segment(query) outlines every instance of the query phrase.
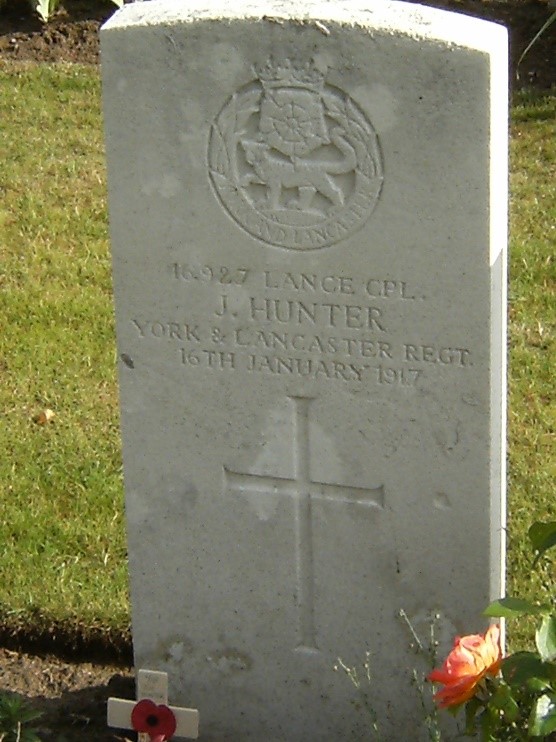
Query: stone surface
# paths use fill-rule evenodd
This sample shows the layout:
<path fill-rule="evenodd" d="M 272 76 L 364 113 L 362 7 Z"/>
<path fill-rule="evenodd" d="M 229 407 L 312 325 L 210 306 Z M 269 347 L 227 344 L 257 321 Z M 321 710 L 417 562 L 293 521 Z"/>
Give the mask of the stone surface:
<path fill-rule="evenodd" d="M 102 51 L 135 656 L 137 666 L 167 671 L 172 702 L 200 708 L 202 741 L 363 739 L 367 720 L 349 704 L 355 689 L 334 667 L 337 656 L 354 665 L 369 648 L 375 679 L 371 691 L 385 740 L 418 739 L 419 699 L 409 680 L 418 662 L 398 611 L 403 608 L 424 638 L 431 615 L 439 613 L 441 641 L 482 628 L 480 612 L 502 590 L 506 175 L 506 35 L 501 26 L 404 3 L 308 2 L 227 3 L 222 0 L 190 0 L 187 4 L 160 2 L 126 5 L 102 31 Z"/>

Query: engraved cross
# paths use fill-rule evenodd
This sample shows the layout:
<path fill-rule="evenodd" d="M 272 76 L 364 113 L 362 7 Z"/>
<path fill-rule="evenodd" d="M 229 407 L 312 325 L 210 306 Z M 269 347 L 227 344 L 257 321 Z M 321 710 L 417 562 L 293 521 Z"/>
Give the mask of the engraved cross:
<path fill-rule="evenodd" d="M 314 562 L 312 528 L 312 500 L 317 499 L 348 503 L 380 508 L 384 508 L 384 487 L 362 488 L 345 485 L 324 483 L 312 480 L 310 474 L 310 455 L 309 410 L 312 399 L 303 397 L 290 397 L 294 404 L 293 458 L 294 464 L 294 477 L 290 478 L 235 472 L 224 466 L 224 470 L 227 486 L 233 490 L 244 492 L 267 493 L 287 495 L 294 499 L 295 507 L 296 562 L 297 572 L 297 599 L 299 611 L 298 626 L 299 643 L 297 648 L 314 651 L 318 650 L 314 614 Z"/>

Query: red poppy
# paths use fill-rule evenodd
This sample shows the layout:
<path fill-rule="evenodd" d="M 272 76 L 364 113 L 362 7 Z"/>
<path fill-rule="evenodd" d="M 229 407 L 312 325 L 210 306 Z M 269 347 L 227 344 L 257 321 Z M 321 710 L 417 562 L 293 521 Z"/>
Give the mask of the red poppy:
<path fill-rule="evenodd" d="M 165 705 L 157 705 L 152 701 L 148 699 L 142 699 L 134 707 L 132 711 L 131 718 L 133 729 L 138 732 L 148 734 L 152 742 L 164 742 L 172 737 L 176 730 L 176 720 L 174 715 L 170 708 Z"/>

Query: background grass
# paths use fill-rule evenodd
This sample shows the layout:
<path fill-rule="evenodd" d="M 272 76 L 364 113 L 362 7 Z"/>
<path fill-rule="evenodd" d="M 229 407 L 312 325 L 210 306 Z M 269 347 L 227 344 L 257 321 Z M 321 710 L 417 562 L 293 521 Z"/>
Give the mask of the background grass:
<path fill-rule="evenodd" d="M 56 623 L 85 633 L 95 626 L 110 632 L 125 632 L 128 622 L 127 579 L 122 510 L 122 487 L 110 265 L 108 249 L 104 167 L 98 70 L 72 66 L 11 66 L 0 70 L 0 120 L 9 123 L 2 132 L 0 227 L 0 316 L 4 325 L 0 339 L 0 408 L 4 424 L 0 431 L 0 571 L 0 621 L 11 626 L 24 625 L 40 631 Z M 56 412 L 52 423 L 40 426 L 32 421 L 46 407 Z"/>
<path fill-rule="evenodd" d="M 127 636 L 129 620 L 114 339 L 98 70 L 91 67 L 1 64 L 0 71 L 1 158 L 0 163 L 0 418 L 0 627 L 37 633 L 53 629 L 86 636 L 98 631 L 112 642 Z M 534 519 L 556 519 L 554 440 L 555 416 L 551 371 L 555 363 L 556 275 L 556 98 L 521 95 L 513 106 L 512 157 L 510 332 L 511 338 L 509 521 L 509 592 L 527 595 L 553 591 L 553 574 L 546 564 L 539 577 L 531 573 L 525 532 Z M 33 419 L 47 407 L 56 413 L 53 422 L 40 426 Z M 511 644 L 522 644 L 526 636 L 510 629 Z"/>
<path fill-rule="evenodd" d="M 526 531 L 534 519 L 556 520 L 556 408 L 554 392 L 554 376 L 556 372 L 556 97 L 547 95 L 521 94 L 513 101 L 511 130 L 509 335 L 510 353 L 508 436 L 509 464 L 508 491 L 509 514 L 508 523 L 508 592 L 546 601 L 555 600 L 556 576 L 556 558 L 543 560 L 538 570 L 532 571 Z M 532 635 L 530 621 L 525 621 L 512 635 L 512 623 L 509 628 L 510 646 L 523 646 Z"/>

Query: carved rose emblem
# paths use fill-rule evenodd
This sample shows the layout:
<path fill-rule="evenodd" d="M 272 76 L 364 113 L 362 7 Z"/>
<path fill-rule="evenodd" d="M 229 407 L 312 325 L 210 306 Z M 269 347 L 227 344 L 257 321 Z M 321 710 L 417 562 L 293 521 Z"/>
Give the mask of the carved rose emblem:
<path fill-rule="evenodd" d="M 324 116 L 323 107 L 319 96 L 310 91 L 286 88 L 266 93 L 262 101 L 259 129 L 268 144 L 285 155 L 291 157 L 302 157 L 330 141 L 328 137 Z"/>

